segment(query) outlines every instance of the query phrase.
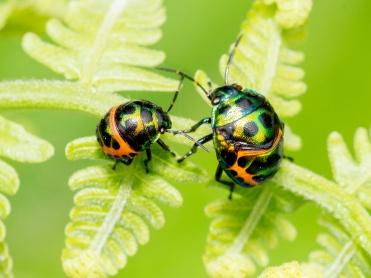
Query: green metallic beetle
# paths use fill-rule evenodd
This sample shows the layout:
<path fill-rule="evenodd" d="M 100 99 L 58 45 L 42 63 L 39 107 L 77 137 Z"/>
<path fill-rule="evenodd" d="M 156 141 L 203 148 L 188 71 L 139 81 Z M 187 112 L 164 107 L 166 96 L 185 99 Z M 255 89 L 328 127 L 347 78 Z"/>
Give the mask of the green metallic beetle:
<path fill-rule="evenodd" d="M 203 90 L 213 106 L 211 116 L 204 118 L 189 129 L 181 132 L 188 133 L 193 132 L 199 128 L 202 124 L 210 124 L 212 129 L 212 133 L 205 136 L 198 140 L 187 154 L 178 160 L 179 163 L 197 151 L 198 146 L 213 140 L 214 146 L 219 163 L 216 171 L 215 178 L 218 181 L 231 187 L 230 198 L 231 198 L 235 183 L 244 187 L 252 187 L 262 183 L 273 176 L 278 171 L 280 163 L 283 157 L 283 134 L 284 126 L 278 117 L 273 108 L 264 96 L 250 89 L 243 89 L 240 85 L 236 84 L 228 85 L 228 72 L 236 49 L 241 38 L 241 36 L 236 42 L 234 47 L 229 57 L 225 73 L 225 85 L 217 88 L 210 93 L 192 78 L 181 72 L 169 69 L 165 69 L 174 72 L 184 76 L 194 82 Z M 230 177 L 233 182 L 227 181 L 223 181 L 221 178 L 223 170 Z"/>

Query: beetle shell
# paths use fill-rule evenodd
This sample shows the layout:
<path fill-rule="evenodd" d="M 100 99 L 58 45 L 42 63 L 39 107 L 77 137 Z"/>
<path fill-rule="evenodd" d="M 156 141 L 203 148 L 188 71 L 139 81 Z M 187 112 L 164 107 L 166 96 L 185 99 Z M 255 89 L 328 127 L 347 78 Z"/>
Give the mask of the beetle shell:
<path fill-rule="evenodd" d="M 162 108 L 148 101 L 140 100 L 128 102 L 118 106 L 112 107 L 99 123 L 96 130 L 97 139 L 104 153 L 111 158 L 124 162 L 128 162 L 134 158 L 139 153 L 146 149 L 159 138 L 161 132 L 167 129 L 171 128 L 171 122 L 167 113 L 162 110 Z"/>
<path fill-rule="evenodd" d="M 226 86 L 219 89 L 222 92 L 217 92 L 221 98 L 218 104 L 213 107 L 212 117 L 213 141 L 217 156 L 221 166 L 227 175 L 236 183 L 242 186 L 254 186 L 263 182 L 274 175 L 278 170 L 279 164 L 283 156 L 283 126 L 274 110 L 267 100 L 261 95 L 251 90 L 241 90 L 235 86 Z"/>

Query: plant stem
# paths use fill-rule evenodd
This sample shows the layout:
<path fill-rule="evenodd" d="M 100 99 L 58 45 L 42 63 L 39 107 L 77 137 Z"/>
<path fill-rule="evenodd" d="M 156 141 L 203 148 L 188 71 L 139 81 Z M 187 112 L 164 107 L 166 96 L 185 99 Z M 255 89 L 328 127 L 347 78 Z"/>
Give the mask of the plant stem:
<path fill-rule="evenodd" d="M 244 225 L 241 230 L 239 234 L 236 238 L 233 243 L 228 249 L 226 253 L 241 253 L 244 247 L 249 240 L 252 234 L 265 212 L 269 204 L 272 197 L 272 193 L 270 189 L 266 187 L 261 193 L 253 209 L 246 220 Z"/>
<path fill-rule="evenodd" d="M 342 272 L 344 268 L 352 258 L 355 252 L 355 247 L 352 241 L 348 241 L 343 248 L 336 258 L 334 262 L 328 267 L 324 275 L 325 278 L 335 278 L 339 276 Z"/>
<path fill-rule="evenodd" d="M 117 20 L 125 8 L 127 7 L 129 0 L 115 0 L 111 5 L 104 19 L 97 32 L 95 39 L 94 44 L 88 57 L 87 62 L 83 65 L 81 82 L 86 85 L 90 88 L 92 83 L 93 77 L 104 50 L 106 46 L 109 39 L 109 36 Z"/>
<path fill-rule="evenodd" d="M 133 163 L 133 165 L 126 170 L 127 174 L 123 178 L 122 182 L 121 182 L 115 199 L 101 226 L 100 227 L 91 243 L 91 245 L 89 249 L 95 253 L 99 256 L 103 247 L 104 247 L 109 236 L 110 236 L 119 220 L 130 196 L 135 175 L 134 174 L 137 163 Z"/>
<path fill-rule="evenodd" d="M 351 235 L 355 243 L 362 247 L 371 256 L 371 222 L 370 215 L 354 197 L 346 192 L 338 185 L 304 168 L 287 161 L 283 161 L 280 170 L 276 175 L 273 180 L 283 188 L 303 197 L 313 201 L 323 208 L 340 221 L 345 230 Z"/>
<path fill-rule="evenodd" d="M 62 109 L 86 112 L 100 117 L 106 113 L 111 107 L 119 103 L 127 102 L 127 99 L 114 94 L 95 93 L 94 95 L 88 95 L 86 89 L 77 82 L 45 81 L 14 81 L 12 82 L 0 82 L 0 109 L 29 108 L 56 109 Z"/>

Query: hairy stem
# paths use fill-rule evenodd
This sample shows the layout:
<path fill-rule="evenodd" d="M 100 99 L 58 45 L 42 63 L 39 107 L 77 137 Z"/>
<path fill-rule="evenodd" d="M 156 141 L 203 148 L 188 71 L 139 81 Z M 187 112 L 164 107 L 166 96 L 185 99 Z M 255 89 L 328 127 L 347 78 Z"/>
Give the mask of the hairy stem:
<path fill-rule="evenodd" d="M 101 116 L 109 110 L 113 105 L 128 101 L 124 98 L 114 94 L 109 94 L 95 93 L 94 96 L 87 97 L 87 92 L 82 86 L 75 82 L 47 81 L 17 81 L 13 82 L 0 82 L 0 109 L 29 108 L 56 109 L 61 109 L 86 112 L 97 116 Z"/>
<path fill-rule="evenodd" d="M 128 167 L 127 174 L 123 179 L 119 187 L 117 195 L 111 207 L 97 233 L 92 241 L 91 245 L 89 249 L 98 255 L 99 255 L 102 249 L 105 245 L 108 238 L 110 236 L 114 229 L 121 216 L 131 192 L 134 179 L 135 166 L 138 163 L 134 163 L 133 167 Z"/>
<path fill-rule="evenodd" d="M 345 267 L 352 258 L 355 253 L 355 247 L 352 241 L 351 241 L 346 244 L 345 245 L 342 250 L 338 255 L 335 260 L 329 267 L 326 271 L 324 275 L 325 278 L 337 278 L 341 273 Z"/>
<path fill-rule="evenodd" d="M 273 36 L 271 36 L 270 41 L 267 45 L 270 45 L 266 55 L 266 62 L 263 66 L 264 68 L 262 72 L 261 79 L 260 87 L 256 88 L 264 95 L 267 96 L 271 90 L 271 89 L 276 72 L 278 61 L 278 59 L 282 43 L 281 33 L 277 24 L 272 19 L 271 22 L 275 29 L 277 29 Z"/>
<path fill-rule="evenodd" d="M 251 235 L 264 214 L 269 204 L 272 197 L 272 193 L 269 188 L 265 188 L 260 195 L 252 211 L 249 215 L 246 221 L 239 234 L 234 241 L 227 251 L 227 253 L 241 253 L 244 247 L 249 240 Z"/>
<path fill-rule="evenodd" d="M 128 4 L 129 0 L 115 0 L 111 5 L 96 35 L 94 44 L 86 62 L 83 67 L 82 72 L 82 77 L 81 82 L 89 87 L 91 87 L 92 80 L 98 64 L 102 56 L 104 50 L 109 39 L 109 35 L 111 34 L 111 31 L 119 17 Z"/>
<path fill-rule="evenodd" d="M 359 202 L 346 192 L 338 185 L 308 170 L 287 161 L 283 161 L 281 169 L 276 175 L 273 180 L 283 188 L 303 197 L 313 201 L 328 211 L 332 215 L 340 221 L 344 228 L 353 238 L 354 242 L 360 246 L 371 256 L 371 228 L 370 224 L 371 220 L 368 213 Z"/>

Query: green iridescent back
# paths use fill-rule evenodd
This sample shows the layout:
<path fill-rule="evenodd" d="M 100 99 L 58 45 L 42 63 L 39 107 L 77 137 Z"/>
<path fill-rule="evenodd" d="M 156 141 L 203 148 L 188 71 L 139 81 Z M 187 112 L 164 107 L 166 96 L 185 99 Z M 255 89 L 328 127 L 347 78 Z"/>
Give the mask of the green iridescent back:
<path fill-rule="evenodd" d="M 224 86 L 218 90 L 213 97 L 219 99 L 217 104 L 213 106 L 212 115 L 213 141 L 217 156 L 221 166 L 227 174 L 236 183 L 243 186 L 252 186 L 263 182 L 274 174 L 278 169 L 279 164 L 283 156 L 283 126 L 274 110 L 267 100 L 261 95 L 252 90 L 240 90 L 235 86 Z"/>

